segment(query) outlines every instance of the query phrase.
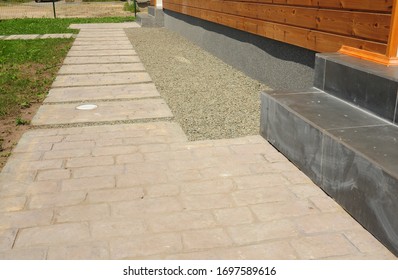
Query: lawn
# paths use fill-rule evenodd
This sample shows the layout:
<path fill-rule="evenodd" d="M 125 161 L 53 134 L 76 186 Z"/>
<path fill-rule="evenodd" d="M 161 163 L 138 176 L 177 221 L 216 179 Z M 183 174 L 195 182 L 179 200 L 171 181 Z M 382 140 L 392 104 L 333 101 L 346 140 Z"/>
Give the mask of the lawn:
<path fill-rule="evenodd" d="M 46 18 L 26 19 L 20 19 L 0 20 L 0 35 L 25 34 L 40 34 L 63 33 L 78 33 L 78 30 L 68 29 L 69 25 L 75 23 L 117 23 L 129 21 L 133 21 L 136 19 L 132 16 L 130 17 L 115 17 L 93 18 L 64 18 L 50 19 Z"/>
<path fill-rule="evenodd" d="M 42 101 L 47 93 L 56 74 L 64 58 L 72 43 L 73 39 L 50 39 L 46 40 L 22 40 L 0 41 L 0 118 L 5 117 L 10 115 L 17 116 L 22 107 L 26 107 L 33 103 Z"/>

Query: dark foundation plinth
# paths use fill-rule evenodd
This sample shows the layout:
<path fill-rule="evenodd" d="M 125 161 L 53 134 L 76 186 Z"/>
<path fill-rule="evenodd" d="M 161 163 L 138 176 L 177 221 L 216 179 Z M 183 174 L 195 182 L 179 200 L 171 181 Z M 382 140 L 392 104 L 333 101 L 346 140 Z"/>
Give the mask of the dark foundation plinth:
<path fill-rule="evenodd" d="M 353 104 L 371 112 L 391 122 L 398 123 L 397 97 L 398 89 L 398 67 L 387 67 L 370 62 L 340 54 L 317 54 L 314 85 L 318 88 L 326 92 Z"/>
<path fill-rule="evenodd" d="M 398 255 L 398 127 L 382 119 L 349 104 L 313 87 L 308 91 L 296 92 L 270 92 L 261 94 L 261 134 L 304 172 L 327 193 L 341 205 L 361 224 L 395 254 Z"/>
<path fill-rule="evenodd" d="M 148 13 L 138 13 L 137 16 L 136 22 L 143 27 L 156 27 L 156 28 L 160 27 L 164 27 L 164 13 L 162 9 L 158 9 L 158 8 L 150 6 L 148 6 Z"/>
<path fill-rule="evenodd" d="M 313 83 L 315 56 L 315 52 L 288 44 L 269 39 L 208 21 L 167 10 L 165 10 L 165 27 L 183 36 L 228 64 L 241 71 L 250 77 L 264 83 L 274 89 L 301 89 L 311 87 Z"/>

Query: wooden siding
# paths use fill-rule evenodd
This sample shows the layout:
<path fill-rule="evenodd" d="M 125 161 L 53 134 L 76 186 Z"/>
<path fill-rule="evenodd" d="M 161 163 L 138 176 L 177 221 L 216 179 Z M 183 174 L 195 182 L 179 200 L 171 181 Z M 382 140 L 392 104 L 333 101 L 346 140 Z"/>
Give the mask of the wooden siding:
<path fill-rule="evenodd" d="M 269 38 L 320 52 L 334 52 L 338 50 L 344 45 L 375 52 L 385 55 L 389 36 L 393 0 L 256 0 L 242 0 L 238 1 L 230 0 L 163 0 L 163 8 L 169 10 L 227 26 Z"/>

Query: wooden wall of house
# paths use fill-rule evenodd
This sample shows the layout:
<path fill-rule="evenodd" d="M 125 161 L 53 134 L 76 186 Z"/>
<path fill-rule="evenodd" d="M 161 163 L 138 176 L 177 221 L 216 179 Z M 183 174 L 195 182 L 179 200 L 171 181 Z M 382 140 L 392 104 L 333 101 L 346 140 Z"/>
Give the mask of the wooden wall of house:
<path fill-rule="evenodd" d="M 169 10 L 216 23 L 262 36 L 298 46 L 319 52 L 335 52 L 343 45 L 354 47 L 379 53 L 385 54 L 388 40 L 393 0 L 239 0 L 163 0 L 163 8 Z"/>

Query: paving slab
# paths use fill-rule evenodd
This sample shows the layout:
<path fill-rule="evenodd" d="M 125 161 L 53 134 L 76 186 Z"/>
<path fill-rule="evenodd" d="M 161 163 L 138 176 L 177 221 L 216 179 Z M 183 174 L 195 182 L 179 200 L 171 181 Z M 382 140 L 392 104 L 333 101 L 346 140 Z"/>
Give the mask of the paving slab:
<path fill-rule="evenodd" d="M 4 39 L 7 40 L 24 40 L 37 39 L 39 36 L 39 34 L 33 34 L 29 35 L 11 35 Z"/>
<path fill-rule="evenodd" d="M 61 88 L 52 88 L 44 102 L 49 103 L 60 102 L 64 102 L 98 100 L 125 99 L 136 99 L 141 98 L 156 97 L 160 96 L 158 91 L 153 83 L 147 83 L 143 84 L 120 85 L 106 86 L 77 87 Z"/>
<path fill-rule="evenodd" d="M 40 36 L 40 39 L 57 38 L 71 38 L 76 34 L 69 33 L 66 33 L 62 34 L 45 34 Z"/>
<path fill-rule="evenodd" d="M 88 44 L 86 45 L 73 45 L 70 50 L 71 51 L 78 51 L 97 50 L 133 50 L 133 48 L 131 44 L 118 45 L 112 44 L 113 45 L 106 44 L 108 45 L 98 44 Z"/>
<path fill-rule="evenodd" d="M 99 23 L 79 24 L 71 24 L 68 28 L 75 29 L 83 29 L 81 30 L 90 29 L 99 29 L 103 30 L 116 29 L 118 30 L 126 28 L 140 28 L 140 25 L 135 22 L 127 22 L 125 23 Z"/>
<path fill-rule="evenodd" d="M 102 42 L 106 43 L 106 42 L 125 43 L 129 43 L 127 36 L 122 36 L 124 37 L 117 37 L 113 38 L 105 37 L 93 37 L 95 38 L 80 37 L 76 38 L 75 42 L 88 42 L 86 41 L 93 42 Z"/>
<path fill-rule="evenodd" d="M 75 56 L 81 57 L 81 56 L 85 57 L 94 56 L 113 56 L 117 55 L 126 56 L 133 55 L 137 55 L 137 53 L 133 50 L 70 50 L 67 56 L 70 57 L 77 57 Z"/>
<path fill-rule="evenodd" d="M 32 121 L 32 125 L 51 125 L 60 124 L 83 123 L 89 123 L 133 120 L 159 118 L 168 118 L 173 116 L 167 104 L 161 99 L 146 99 L 142 100 L 117 101 L 107 102 L 94 102 L 99 107 L 93 110 L 77 110 L 76 107 L 80 105 L 75 103 L 71 104 L 63 104 L 45 105 L 41 106 Z"/>
<path fill-rule="evenodd" d="M 110 85 L 131 84 L 138 83 L 151 82 L 152 81 L 148 73 L 144 72 L 125 72 L 121 73 L 116 73 L 94 74 L 68 75 L 58 75 L 52 85 L 53 88 L 60 87 L 90 86 Z"/>
<path fill-rule="evenodd" d="M 117 63 L 113 64 L 91 64 L 83 65 L 85 64 L 77 65 L 65 65 L 60 68 L 58 75 L 73 74 L 79 74 L 102 73 L 109 73 L 128 72 L 145 71 L 144 65 L 141 63 Z"/>
<path fill-rule="evenodd" d="M 75 40 L 73 44 L 73 46 L 97 46 L 99 45 L 109 47 L 128 46 L 132 46 L 130 42 L 122 41 L 123 42 L 105 41 L 98 41 L 94 42 L 87 40 L 81 40 L 77 41 Z"/>
<path fill-rule="evenodd" d="M 38 175 L 24 179 L 23 195 L 28 197 L 24 209 L 16 208 L 5 217 L 1 212 L 0 217 L 11 223 L 3 224 L 0 234 L 3 246 L 0 257 L 4 259 L 18 258 L 27 259 L 39 258 L 134 259 L 319 259 L 397 259 L 331 199 L 328 203 L 336 207 L 321 207 L 311 202 L 330 199 L 310 181 L 305 184 L 305 193 L 303 183 L 288 179 L 301 176 L 301 172 L 282 158 L 277 169 L 272 169 L 274 164 L 261 155 L 266 151 L 275 153 L 274 148 L 260 136 L 252 136 L 235 139 L 189 142 L 178 124 L 171 122 L 152 122 L 148 123 L 48 129 L 35 129 L 25 133 L 0 176 L 0 201 L 16 190 L 16 176 L 29 166 Z M 291 195 L 271 198 L 260 204 L 251 204 L 259 194 L 270 189 L 268 177 L 274 185 L 289 191 Z M 35 148 L 31 143 L 49 143 L 48 149 L 40 151 L 39 159 L 34 161 L 29 156 Z M 236 206 L 235 193 L 244 191 L 247 198 L 247 204 Z M 274 205 L 283 215 L 271 211 Z M 39 248 L 45 248 L 41 255 L 35 254 Z M 299 230 L 311 226 L 316 231 Z M 246 171 L 239 174 L 233 174 L 237 169 Z M 55 189 L 48 188 L 52 183 L 59 188 Z M 263 149 L 252 149 L 253 145 L 263 147 Z M 283 179 L 275 182 L 274 175 Z M 60 165 L 51 164 L 57 161 L 64 163 Z M 285 171 L 290 173 L 288 178 L 284 176 Z M 206 171 L 210 168 L 214 171 L 210 174 Z M 195 210 L 186 208 L 194 205 Z M 45 192 L 36 194 L 33 190 Z"/>
<path fill-rule="evenodd" d="M 77 38 L 101 38 L 112 39 L 123 38 L 127 38 L 126 33 L 125 35 L 124 31 L 119 32 L 115 31 L 116 32 L 107 32 L 109 33 L 101 32 L 79 32 L 79 35 L 78 33 Z"/>
<path fill-rule="evenodd" d="M 138 56 L 98 56 L 96 57 L 66 57 L 64 61 L 64 65 L 69 64 L 93 64 L 112 63 L 131 63 L 140 62 L 140 60 Z"/>

